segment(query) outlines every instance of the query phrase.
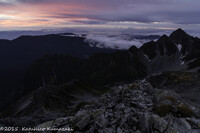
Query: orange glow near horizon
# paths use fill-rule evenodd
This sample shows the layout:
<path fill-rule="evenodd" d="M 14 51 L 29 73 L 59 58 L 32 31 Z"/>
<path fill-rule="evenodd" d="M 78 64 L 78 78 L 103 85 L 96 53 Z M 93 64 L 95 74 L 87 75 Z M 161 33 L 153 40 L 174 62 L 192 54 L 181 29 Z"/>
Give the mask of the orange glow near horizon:
<path fill-rule="evenodd" d="M 87 8 L 79 5 L 72 5 L 60 3 L 55 4 L 37 4 L 33 6 L 27 4 L 21 5 L 11 6 L 7 8 L 0 8 L 0 26 L 3 27 L 36 27 L 34 26 L 47 27 L 57 26 L 59 27 L 63 25 L 71 25 L 73 20 L 83 20 L 87 18 L 82 17 L 78 17 L 82 15 L 82 10 L 84 10 Z M 65 14 L 67 18 L 59 16 L 59 14 Z M 67 15 L 71 15 L 71 17 L 67 17 Z"/>

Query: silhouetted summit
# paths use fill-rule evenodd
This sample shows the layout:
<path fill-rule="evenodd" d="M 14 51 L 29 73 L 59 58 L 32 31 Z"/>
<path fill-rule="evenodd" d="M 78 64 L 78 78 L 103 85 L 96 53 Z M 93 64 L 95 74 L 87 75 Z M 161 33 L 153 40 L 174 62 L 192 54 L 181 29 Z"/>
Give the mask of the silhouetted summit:
<path fill-rule="evenodd" d="M 185 35 L 189 36 L 188 35 L 185 31 L 180 28 L 178 29 L 173 32 L 172 32 L 170 36 L 174 36 L 172 35 L 177 36 L 187 36 Z"/>
<path fill-rule="evenodd" d="M 188 43 L 189 39 L 193 38 L 186 33 L 186 32 L 181 29 L 178 29 L 175 31 L 171 34 L 170 33 L 170 37 L 169 35 L 170 39 L 176 43 L 184 43 L 184 41 L 187 41 Z"/>

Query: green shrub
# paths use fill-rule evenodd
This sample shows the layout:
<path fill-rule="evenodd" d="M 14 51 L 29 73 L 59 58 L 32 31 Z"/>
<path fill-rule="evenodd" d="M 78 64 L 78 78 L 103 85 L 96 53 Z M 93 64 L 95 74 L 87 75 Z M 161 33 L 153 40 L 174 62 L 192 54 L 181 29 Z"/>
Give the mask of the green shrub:
<path fill-rule="evenodd" d="M 153 109 L 155 112 L 156 113 L 160 116 L 164 116 L 172 112 L 172 106 L 167 104 L 163 104 L 165 105 L 159 105 L 161 106 L 154 105 Z"/>
<path fill-rule="evenodd" d="M 171 72 L 170 77 L 173 81 L 173 82 L 178 83 L 179 82 L 190 81 L 191 79 L 191 75 L 187 73 L 175 74 L 177 73 L 172 73 Z"/>
<path fill-rule="evenodd" d="M 141 86 L 137 83 L 133 83 L 130 87 L 130 89 L 135 90 L 135 89 L 139 89 L 140 87 Z"/>
<path fill-rule="evenodd" d="M 174 97 L 170 96 L 165 96 L 163 100 L 164 102 L 164 100 L 168 100 L 174 103 L 178 102 L 177 101 Z"/>
<path fill-rule="evenodd" d="M 187 105 L 181 104 L 183 105 L 179 105 L 177 108 L 179 114 L 183 117 L 191 117 L 195 115 L 195 114 L 192 109 L 190 109 Z"/>

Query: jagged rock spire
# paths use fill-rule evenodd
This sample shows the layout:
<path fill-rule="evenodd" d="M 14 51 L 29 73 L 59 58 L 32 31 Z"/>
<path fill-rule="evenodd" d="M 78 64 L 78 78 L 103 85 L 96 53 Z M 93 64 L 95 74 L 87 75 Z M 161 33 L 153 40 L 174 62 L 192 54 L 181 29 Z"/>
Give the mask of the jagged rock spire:
<path fill-rule="evenodd" d="M 171 40 L 177 43 L 181 43 L 186 40 L 190 38 L 190 37 L 185 31 L 180 28 L 178 29 L 172 33 L 171 34 L 169 37 Z"/>

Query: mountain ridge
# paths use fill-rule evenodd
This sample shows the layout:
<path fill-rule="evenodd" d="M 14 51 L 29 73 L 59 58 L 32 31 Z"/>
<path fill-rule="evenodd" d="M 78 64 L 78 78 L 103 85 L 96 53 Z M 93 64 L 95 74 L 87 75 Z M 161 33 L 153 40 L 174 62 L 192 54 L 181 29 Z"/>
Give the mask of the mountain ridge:
<path fill-rule="evenodd" d="M 198 68 L 198 58 L 196 62 L 192 62 L 196 56 L 192 56 L 193 52 L 187 51 L 189 54 L 183 55 L 181 49 L 178 48 L 178 45 L 171 40 L 169 36 L 163 35 L 157 42 L 153 41 L 146 43 L 140 48 L 133 46 L 127 51 L 119 51 L 112 53 L 98 53 L 93 55 L 87 59 L 83 60 L 83 61 L 80 65 L 76 65 L 76 69 L 73 71 L 78 71 L 78 75 L 73 78 L 84 80 L 95 86 L 104 86 L 104 85 L 122 81 L 122 79 L 127 80 L 132 80 L 141 79 L 147 76 L 155 73 L 159 73 L 165 71 L 179 70 L 190 71 Z M 180 29 L 176 30 L 172 34 L 179 32 L 186 34 L 185 32 Z M 196 47 L 197 44 L 193 43 L 190 47 Z M 40 69 L 40 65 L 34 69 L 38 70 Z M 53 58 L 55 57 L 51 55 L 49 59 Z M 48 67 L 48 65 L 44 65 L 43 68 Z M 40 61 L 41 66 L 44 63 Z M 70 80 L 66 80 L 61 83 L 69 81 Z M 194 53 L 198 55 L 198 51 Z M 54 72 L 49 71 L 48 73 L 53 73 Z M 51 77 L 50 74 L 48 76 L 53 78 L 53 75 Z M 34 76 L 29 75 L 29 77 L 34 77 Z M 30 81 L 35 81 L 33 80 L 30 78 Z M 47 70 L 43 70 L 44 73 Z M 41 79 L 38 76 L 37 79 Z M 38 85 L 35 89 L 39 87 Z M 192 38 L 194 37 L 189 37 Z"/>

